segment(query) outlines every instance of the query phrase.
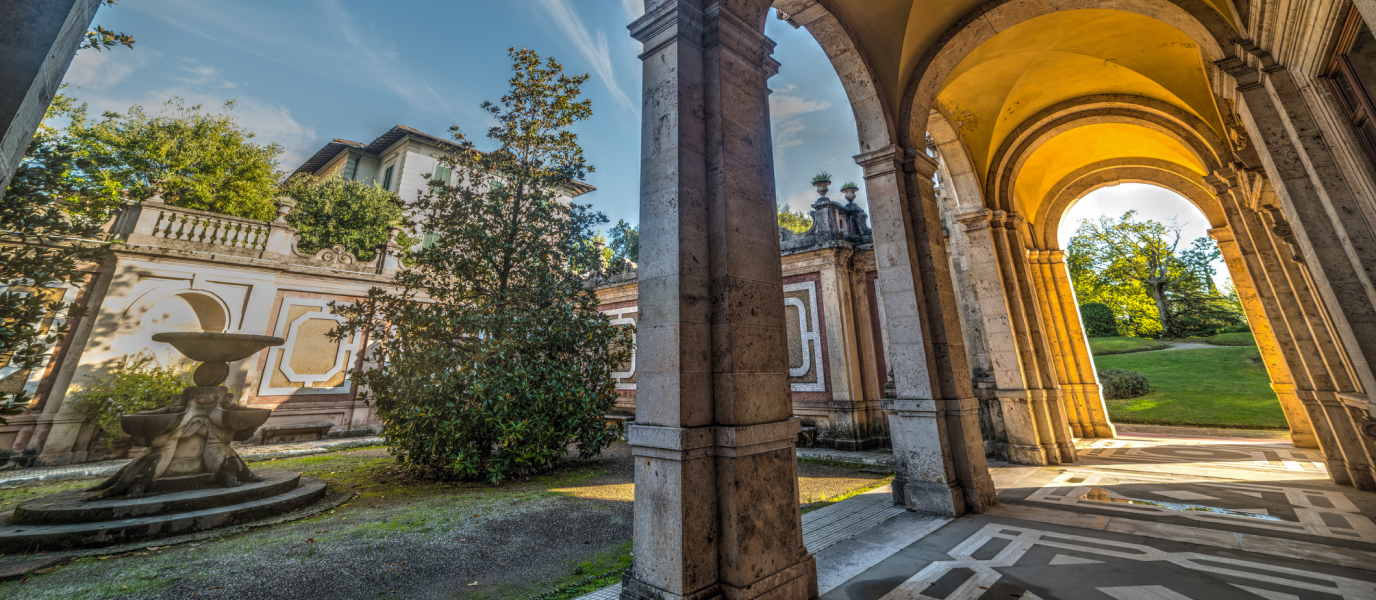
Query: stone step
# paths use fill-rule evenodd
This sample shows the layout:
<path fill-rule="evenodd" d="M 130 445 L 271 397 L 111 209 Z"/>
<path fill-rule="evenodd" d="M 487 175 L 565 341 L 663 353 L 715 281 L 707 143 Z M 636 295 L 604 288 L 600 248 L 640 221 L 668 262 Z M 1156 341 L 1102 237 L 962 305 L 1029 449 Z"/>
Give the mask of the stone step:
<path fill-rule="evenodd" d="M 246 483 L 234 488 L 215 486 L 200 489 L 153 494 L 134 499 L 120 497 L 89 502 L 83 499 L 96 493 L 85 490 L 65 492 L 30 500 L 20 504 L 8 522 L 12 525 L 50 525 L 87 523 L 149 517 L 217 508 L 259 500 L 291 491 L 299 485 L 300 473 L 284 471 L 263 471 L 257 473 L 264 481 Z M 178 490 L 179 482 L 199 485 L 198 475 L 155 480 L 168 490 Z"/>
<path fill-rule="evenodd" d="M 299 487 L 285 493 L 244 503 L 201 510 L 147 517 L 88 523 L 48 525 L 9 525 L 0 527 L 0 553 L 9 554 L 112 546 L 192 533 L 243 524 L 272 517 L 305 507 L 321 499 L 326 494 L 326 483 L 317 479 L 301 478 Z"/>

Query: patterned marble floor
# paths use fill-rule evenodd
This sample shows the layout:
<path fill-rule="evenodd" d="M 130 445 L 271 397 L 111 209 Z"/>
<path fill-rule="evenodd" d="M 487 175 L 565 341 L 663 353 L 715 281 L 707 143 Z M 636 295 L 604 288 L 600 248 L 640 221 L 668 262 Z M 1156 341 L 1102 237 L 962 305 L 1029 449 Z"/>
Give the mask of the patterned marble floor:
<path fill-rule="evenodd" d="M 962 516 L 934 527 L 914 528 L 913 513 L 897 516 L 817 554 L 821 592 L 825 600 L 987 600 L 998 599 L 1047 600 L 1376 599 L 1376 494 L 1330 484 L 1321 458 L 1316 452 L 1265 440 L 1126 437 L 1081 444 L 1079 463 L 1048 467 L 1004 467 L 993 470 L 1001 504 L 987 514 Z"/>

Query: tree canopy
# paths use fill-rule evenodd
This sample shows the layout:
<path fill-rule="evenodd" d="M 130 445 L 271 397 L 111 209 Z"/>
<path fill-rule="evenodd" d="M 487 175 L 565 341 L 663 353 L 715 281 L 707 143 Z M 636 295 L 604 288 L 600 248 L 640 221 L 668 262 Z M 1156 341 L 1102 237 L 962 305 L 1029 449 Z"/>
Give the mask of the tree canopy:
<path fill-rule="evenodd" d="M 405 220 L 400 198 L 395 194 L 370 181 L 352 180 L 335 177 L 319 183 L 311 183 L 308 178 L 296 177 L 283 185 L 281 193 L 298 202 L 286 219 L 300 234 L 298 248 L 305 252 L 314 252 L 337 245 L 342 246 L 360 260 L 369 261 L 375 257 L 376 249 L 388 242 L 390 227 L 402 225 Z M 414 241 L 407 237 L 400 244 L 405 247 L 412 245 Z"/>
<path fill-rule="evenodd" d="M 591 170 L 570 126 L 591 116 L 591 102 L 578 99 L 586 75 L 568 76 L 554 59 L 543 61 L 532 50 L 512 50 L 512 86 L 498 104 L 483 103 L 495 122 L 487 134 L 500 148 L 482 153 L 455 127 L 452 132 L 461 149 L 443 161 L 454 169 L 455 183 L 436 181 L 414 203 L 415 214 L 436 241 L 408 257 L 409 267 L 396 275 L 396 293 L 374 288 L 360 304 L 337 307 L 350 329 L 363 329 L 375 345 L 368 358 L 375 366 L 357 372 L 357 381 L 368 389 L 386 426 L 388 444 L 400 462 L 425 473 L 495 481 L 552 467 L 573 445 L 583 457 L 594 455 L 618 437 L 604 417 L 616 398 L 611 372 L 630 359 L 630 333 L 599 312 L 596 293 L 584 283 L 592 276 L 603 276 L 603 261 L 592 242 L 595 228 L 608 220 L 588 207 L 559 199 L 559 191 Z"/>
<path fill-rule="evenodd" d="M 1213 281 L 1216 270 L 1211 264 L 1221 256 L 1216 244 L 1210 238 L 1199 238 L 1181 249 L 1181 227 L 1177 224 L 1138 219 L 1136 211 L 1129 211 L 1117 218 L 1106 215 L 1096 220 L 1082 220 L 1069 244 L 1066 259 L 1077 297 L 1083 304 L 1100 303 L 1110 308 L 1121 332 L 1141 336 L 1186 337 L 1196 335 L 1210 335 L 1224 329 L 1241 327 L 1244 322 L 1240 305 L 1219 292 Z"/>
<path fill-rule="evenodd" d="M 144 200 L 160 189 L 165 202 L 176 206 L 268 221 L 275 215 L 274 201 L 280 176 L 276 167 L 284 148 L 276 143 L 263 145 L 252 142 L 255 135 L 240 125 L 233 115 L 234 101 L 226 101 L 224 115 L 204 111 L 202 105 L 187 106 L 184 101 L 176 97 L 166 102 L 160 111 L 150 113 L 136 104 L 123 114 L 106 111 L 99 120 L 89 117 L 86 105 L 71 103 L 63 110 L 70 123 L 59 135 L 88 162 L 82 173 L 95 186 L 108 190 L 126 189 L 134 200 Z"/>
<path fill-rule="evenodd" d="M 618 266 L 625 260 L 639 264 L 639 246 L 640 228 L 639 223 L 633 226 L 623 220 L 619 220 L 610 230 L 610 246 L 613 252 L 613 266 Z"/>
<path fill-rule="evenodd" d="M 787 204 L 780 203 L 778 211 L 778 221 L 780 226 L 794 233 L 802 234 L 806 232 L 813 227 L 813 220 L 807 214 L 802 211 L 793 212 Z"/>

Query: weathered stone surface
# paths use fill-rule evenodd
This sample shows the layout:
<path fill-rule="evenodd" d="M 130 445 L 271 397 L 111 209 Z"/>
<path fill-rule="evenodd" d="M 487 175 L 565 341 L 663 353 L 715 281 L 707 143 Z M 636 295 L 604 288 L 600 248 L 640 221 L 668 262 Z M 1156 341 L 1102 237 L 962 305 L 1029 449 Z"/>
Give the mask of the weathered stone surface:
<path fill-rule="evenodd" d="M 299 486 L 300 477 L 298 473 L 282 471 L 260 472 L 263 481 L 250 483 L 232 488 L 216 488 L 176 491 L 137 498 L 115 498 L 86 502 L 93 493 L 89 491 L 75 491 L 56 494 L 21 503 L 8 522 L 12 525 L 47 525 L 89 523 L 136 518 L 143 518 L 226 507 L 231 505 L 256 501 L 290 492 Z M 174 480 L 205 479 L 204 475 L 170 478 Z"/>
<path fill-rule="evenodd" d="M 73 524 L 51 525 L 8 525 L 0 528 L 0 553 L 9 554 L 106 546 L 143 541 L 242 524 L 282 514 L 307 506 L 321 499 L 326 493 L 326 482 L 308 478 L 302 480 L 300 486 L 289 492 L 252 501 L 226 506 L 146 517 Z"/>

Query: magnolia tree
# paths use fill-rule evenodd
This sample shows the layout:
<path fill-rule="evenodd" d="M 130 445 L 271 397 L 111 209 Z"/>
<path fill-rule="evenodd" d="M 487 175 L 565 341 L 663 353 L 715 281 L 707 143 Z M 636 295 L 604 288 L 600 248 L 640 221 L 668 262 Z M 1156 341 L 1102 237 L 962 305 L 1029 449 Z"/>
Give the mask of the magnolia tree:
<path fill-rule="evenodd" d="M 400 462 L 428 475 L 496 481 L 547 469 L 558 463 L 573 445 L 582 457 L 592 456 L 615 440 L 618 431 L 603 419 L 616 398 L 611 372 L 630 359 L 630 331 L 614 326 L 598 311 L 596 295 L 584 282 L 605 269 L 591 240 L 594 228 L 608 221 L 599 213 L 557 197 L 573 181 L 592 171 L 570 126 L 591 116 L 591 103 L 577 98 L 587 75 L 568 76 L 554 59 L 543 62 L 535 52 L 513 49 L 511 89 L 498 104 L 483 103 L 497 123 L 487 134 L 499 147 L 482 153 L 456 128 L 452 132 L 462 148 L 446 161 L 456 174 L 454 183 L 438 181 L 412 205 L 421 228 L 433 235 L 436 242 L 407 256 L 408 267 L 397 275 L 395 293 L 374 288 L 362 302 L 337 310 L 348 321 L 342 329 L 362 328 L 373 342 L 368 358 L 375 365 L 355 371 L 356 381 L 366 388 L 385 426 L 389 448 Z"/>

